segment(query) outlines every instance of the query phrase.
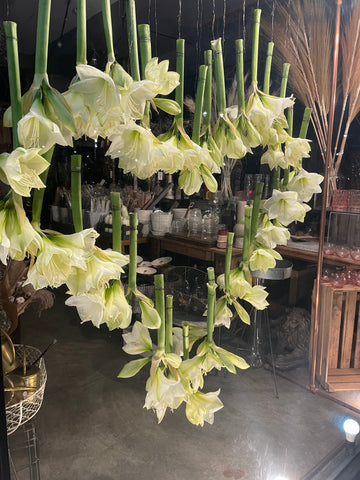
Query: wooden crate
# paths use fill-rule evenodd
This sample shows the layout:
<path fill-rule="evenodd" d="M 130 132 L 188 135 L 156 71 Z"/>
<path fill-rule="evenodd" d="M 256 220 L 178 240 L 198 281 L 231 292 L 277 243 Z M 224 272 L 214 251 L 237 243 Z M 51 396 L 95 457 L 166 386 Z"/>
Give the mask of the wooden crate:
<path fill-rule="evenodd" d="M 360 287 L 348 285 L 341 288 L 337 288 L 323 282 L 320 286 L 319 309 L 319 324 L 318 343 L 316 363 L 316 377 L 323 388 L 330 392 L 350 390 L 360 390 L 360 321 L 359 317 L 360 305 Z"/>

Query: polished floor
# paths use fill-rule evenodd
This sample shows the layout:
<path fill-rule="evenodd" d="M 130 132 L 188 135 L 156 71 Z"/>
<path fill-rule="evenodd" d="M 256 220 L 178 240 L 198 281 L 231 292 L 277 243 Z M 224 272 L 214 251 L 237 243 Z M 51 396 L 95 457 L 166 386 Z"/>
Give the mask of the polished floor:
<path fill-rule="evenodd" d="M 132 379 L 118 379 L 117 374 L 129 357 L 121 350 L 122 340 L 120 332 L 109 333 L 105 328 L 98 329 L 88 324 L 80 325 L 75 309 L 64 306 L 65 292 L 58 291 L 55 306 L 38 317 L 30 307 L 21 318 L 22 342 L 43 349 L 56 337 L 57 343 L 45 356 L 48 379 L 43 403 L 34 420 L 39 447 L 39 459 L 41 480 L 144 480 L 156 478 L 163 480 L 221 480 L 225 479 L 260 480 L 275 480 L 281 476 L 289 480 L 298 480 L 333 449 L 345 439 L 340 425 L 349 416 L 359 420 L 358 414 L 281 377 L 278 377 L 279 398 L 275 397 L 272 373 L 261 368 L 241 371 L 236 375 L 222 373 L 206 376 L 205 389 L 212 390 L 220 389 L 224 408 L 215 414 L 214 424 L 198 428 L 187 421 L 183 406 L 173 413 L 167 413 L 162 423 L 158 424 L 154 413 L 143 408 L 147 373 L 143 371 Z M 31 478 L 28 471 L 19 465 L 26 462 L 14 448 L 12 457 L 19 480 Z M 21 442 L 23 431 L 19 430 L 9 437 L 10 451 L 17 442 Z"/>

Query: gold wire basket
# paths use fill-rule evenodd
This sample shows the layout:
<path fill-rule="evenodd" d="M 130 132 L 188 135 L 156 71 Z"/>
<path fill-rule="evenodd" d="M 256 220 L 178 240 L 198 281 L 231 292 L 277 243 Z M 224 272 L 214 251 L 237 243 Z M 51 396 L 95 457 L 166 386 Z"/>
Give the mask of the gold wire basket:
<path fill-rule="evenodd" d="M 38 363 L 40 371 L 40 379 L 39 386 L 35 392 L 29 393 L 26 397 L 14 404 L 9 404 L 6 408 L 7 430 L 8 435 L 14 433 L 17 428 L 33 418 L 39 410 L 42 404 L 47 377 L 44 361 L 42 357 Z M 41 353 L 39 350 L 31 346 L 21 345 L 14 345 L 17 360 L 21 363 L 25 355 L 28 365 L 30 365 L 38 358 Z"/>

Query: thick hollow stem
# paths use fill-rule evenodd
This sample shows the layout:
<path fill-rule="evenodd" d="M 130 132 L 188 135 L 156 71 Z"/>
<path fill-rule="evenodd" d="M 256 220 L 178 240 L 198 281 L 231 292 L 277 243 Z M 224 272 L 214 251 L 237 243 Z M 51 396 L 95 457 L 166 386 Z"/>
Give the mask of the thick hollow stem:
<path fill-rule="evenodd" d="M 172 353 L 173 347 L 173 296 L 171 295 L 166 295 L 166 322 L 165 337 L 166 335 L 165 342 L 165 352 L 168 353 Z"/>
<path fill-rule="evenodd" d="M 71 188 L 72 210 L 73 223 L 75 232 L 79 232 L 83 230 L 82 211 L 81 185 L 81 155 L 71 155 Z"/>
<path fill-rule="evenodd" d="M 251 222 L 252 206 L 251 206 L 246 205 L 245 208 L 244 229 L 243 251 L 242 260 L 243 264 L 247 265 L 249 260 L 250 246 L 250 240 Z"/>
<path fill-rule="evenodd" d="M 39 0 L 38 7 L 37 28 L 36 43 L 35 66 L 35 75 L 45 75 L 47 71 L 48 47 L 49 34 L 50 16 L 51 4 L 51 0 Z"/>
<path fill-rule="evenodd" d="M 200 137 L 201 125 L 203 106 L 204 94 L 206 81 L 207 69 L 208 67 L 202 64 L 199 69 L 199 76 L 196 94 L 195 110 L 193 124 L 192 140 L 199 145 L 200 142 Z"/>
<path fill-rule="evenodd" d="M 280 167 L 277 167 L 273 169 L 272 186 L 272 190 L 276 189 L 277 190 L 279 189 L 280 185 Z"/>
<path fill-rule="evenodd" d="M 158 330 L 157 335 L 157 342 L 158 350 L 162 350 L 165 351 L 165 307 L 164 284 L 164 278 L 163 274 L 159 274 L 154 276 L 155 290 L 155 303 L 156 309 L 161 319 L 161 324 Z"/>
<path fill-rule="evenodd" d="M 264 82 L 263 89 L 264 93 L 269 94 L 270 84 L 271 69 L 272 63 L 273 54 L 274 44 L 273 42 L 269 42 L 268 45 L 266 61 L 265 65 Z"/>
<path fill-rule="evenodd" d="M 233 232 L 229 232 L 227 236 L 226 254 L 225 257 L 225 293 L 229 293 L 230 289 L 230 277 L 231 263 L 232 253 L 234 234 Z"/>
<path fill-rule="evenodd" d="M 131 297 L 131 295 L 136 289 L 136 280 L 137 258 L 137 213 L 129 213 L 130 233 L 130 250 L 129 269 L 128 290 L 127 297 L 128 301 Z"/>
<path fill-rule="evenodd" d="M 289 73 L 290 65 L 289 63 L 284 63 L 283 66 L 282 78 L 280 90 L 280 97 L 284 98 L 286 95 L 286 90 L 287 86 L 288 78 Z"/>
<path fill-rule="evenodd" d="M 208 289 L 208 293 L 207 314 L 207 339 L 209 343 L 212 343 L 213 341 L 214 324 L 215 314 L 216 290 L 216 284 L 210 283 L 207 284 Z"/>
<path fill-rule="evenodd" d="M 179 84 L 176 88 L 175 93 L 175 100 L 178 104 L 181 110 L 180 113 L 175 116 L 177 123 L 182 127 L 183 117 L 183 110 L 184 88 L 184 68 L 185 46 L 185 39 L 177 39 L 176 44 L 176 70 L 179 75 Z"/>
<path fill-rule="evenodd" d="M 212 51 L 207 49 L 204 53 L 204 64 L 208 67 L 207 71 L 205 89 L 204 95 L 203 114 L 203 126 L 208 130 L 210 129 L 211 121 L 211 116 L 212 94 Z"/>
<path fill-rule="evenodd" d="M 212 284 L 215 282 L 215 272 L 214 267 L 208 267 L 207 270 L 208 277 L 208 281 L 211 285 Z"/>
<path fill-rule="evenodd" d="M 114 251 L 121 253 L 122 251 L 122 239 L 121 230 L 122 226 L 121 209 L 121 201 L 119 192 L 111 192 L 111 200 L 112 222 L 112 247 Z"/>
<path fill-rule="evenodd" d="M 86 30 L 86 0 L 77 0 L 77 56 L 76 60 L 77 64 L 87 64 L 87 53 Z"/>
<path fill-rule="evenodd" d="M 138 31 L 140 50 L 141 71 L 141 75 L 142 79 L 145 79 L 145 69 L 147 64 L 150 60 L 152 55 L 151 47 L 151 43 L 150 26 L 147 24 L 138 25 Z M 151 102 L 147 101 L 145 107 L 143 121 L 148 127 L 150 124 L 150 116 L 149 118 L 150 110 L 150 103 Z"/>
<path fill-rule="evenodd" d="M 238 105 L 238 115 L 245 110 L 245 97 L 244 74 L 244 54 L 243 39 L 237 39 L 235 43 L 236 47 L 236 73 L 237 83 Z"/>
<path fill-rule="evenodd" d="M 186 322 L 184 322 L 182 326 L 183 336 L 183 359 L 185 360 L 189 359 L 189 324 Z"/>
<path fill-rule="evenodd" d="M 312 109 L 307 107 L 304 111 L 300 130 L 299 137 L 305 139 L 307 134 L 309 124 L 312 111 Z"/>
<path fill-rule="evenodd" d="M 137 30 L 136 21 L 136 11 L 135 0 L 126 0 L 126 18 L 128 37 L 129 51 L 130 63 L 131 75 L 134 81 L 140 81 L 140 74 L 138 52 Z"/>
<path fill-rule="evenodd" d="M 222 114 L 226 113 L 226 102 L 225 81 L 224 74 L 223 59 L 221 42 L 221 38 L 211 41 L 211 46 L 214 53 L 215 80 L 216 82 L 216 98 L 218 113 Z"/>
<path fill-rule="evenodd" d="M 34 189 L 33 195 L 32 210 L 32 225 L 40 228 L 41 219 L 41 215 L 45 190 L 45 188 L 40 189 Z M 42 155 L 43 158 L 48 161 L 50 167 L 51 162 L 54 149 L 53 147 Z M 46 171 L 42 172 L 39 176 L 45 185 L 46 185 L 49 167 Z"/>
<path fill-rule="evenodd" d="M 108 63 L 113 63 L 115 60 L 113 41 L 112 19 L 111 18 L 111 7 L 110 0 L 102 0 L 102 11 L 104 30 L 107 48 L 107 57 Z"/>
<path fill-rule="evenodd" d="M 261 15 L 261 9 L 254 9 L 254 24 L 253 29 L 252 52 L 252 70 L 251 68 L 252 76 L 252 84 L 257 85 L 258 58 L 259 42 L 260 19 Z"/>
<path fill-rule="evenodd" d="M 258 226 L 258 219 L 259 215 L 261 198 L 264 184 L 262 182 L 258 183 L 257 183 L 255 188 L 253 205 L 251 219 L 250 241 L 250 245 L 252 244 L 255 238 L 257 232 Z"/>
<path fill-rule="evenodd" d="M 12 122 L 12 127 L 13 149 L 15 149 L 20 146 L 18 136 L 17 125 L 22 116 L 21 90 L 18 52 L 17 31 L 17 26 L 15 22 L 4 21 L 4 27 L 6 38 L 6 43 L 8 66 L 8 72 L 10 91 Z"/>

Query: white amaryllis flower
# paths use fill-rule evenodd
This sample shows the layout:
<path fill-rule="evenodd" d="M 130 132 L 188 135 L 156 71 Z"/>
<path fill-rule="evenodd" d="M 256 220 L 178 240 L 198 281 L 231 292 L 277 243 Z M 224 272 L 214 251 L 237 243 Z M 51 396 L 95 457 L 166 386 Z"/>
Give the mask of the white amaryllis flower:
<path fill-rule="evenodd" d="M 110 286 L 105 288 L 105 300 L 104 321 L 107 325 L 110 331 L 119 328 L 125 329 L 130 325 L 132 314 L 132 309 L 125 298 L 124 289 L 120 282 L 118 280 L 111 282 Z"/>
<path fill-rule="evenodd" d="M 321 193 L 321 189 L 320 185 L 324 178 L 322 175 L 315 173 L 310 173 L 303 169 L 302 169 L 297 173 L 291 171 L 291 177 L 287 186 L 288 189 L 297 192 L 299 198 L 304 202 L 308 202 L 312 197 L 313 193 Z"/>
<path fill-rule="evenodd" d="M 159 144 L 159 142 L 150 131 L 139 125 L 134 122 L 130 122 L 124 125 L 120 125 L 109 137 L 112 142 L 106 154 L 114 158 L 119 158 L 119 167 L 123 168 L 125 173 L 134 173 L 138 178 L 145 179 L 150 177 L 156 170 L 152 157 L 152 151 L 154 144 Z"/>
<path fill-rule="evenodd" d="M 249 151 L 253 148 L 255 148 L 260 145 L 261 145 L 263 140 L 262 136 L 245 114 L 246 113 L 242 113 L 236 122 L 236 127 L 240 134 L 244 144 Z"/>
<path fill-rule="evenodd" d="M 266 246 L 270 248 L 274 248 L 278 245 L 286 245 L 288 240 L 290 239 L 290 233 L 287 229 L 277 222 L 268 220 L 258 231 L 256 235 L 256 239 L 261 243 Z"/>
<path fill-rule="evenodd" d="M 232 312 L 227 305 L 227 301 L 226 297 L 222 297 L 216 302 L 215 317 L 215 325 L 218 326 L 223 325 L 227 328 L 229 328 L 233 314 Z"/>
<path fill-rule="evenodd" d="M 229 158 L 240 159 L 244 157 L 248 151 L 248 148 L 246 147 L 240 134 L 235 127 L 230 121 L 227 117 L 220 117 L 218 122 L 214 129 L 214 134 L 213 134 L 216 144 L 221 152 L 222 156 L 226 156 Z"/>
<path fill-rule="evenodd" d="M 49 163 L 44 158 L 39 155 L 39 149 L 31 149 L 27 150 L 21 147 L 18 147 L 10 153 L 4 153 L 0 154 L 0 180 L 4 183 L 8 184 L 15 192 L 22 196 L 30 196 L 30 192 L 32 188 L 44 188 L 45 186 L 39 177 L 39 175 L 49 167 Z"/>
<path fill-rule="evenodd" d="M 179 374 L 182 380 L 183 384 L 185 384 L 188 391 L 190 386 L 193 391 L 203 388 L 204 382 L 203 359 L 202 357 L 195 355 L 195 356 L 182 362 L 179 369 Z M 190 382 L 190 385 L 187 383 Z"/>
<path fill-rule="evenodd" d="M 86 270 L 86 243 L 93 241 L 94 229 L 88 229 L 81 232 L 69 235 L 58 234 L 42 235 L 43 244 L 38 254 L 36 262 L 30 268 L 28 272 L 28 277 L 25 284 L 32 284 L 36 290 L 48 286 L 56 288 L 67 282 L 67 281 L 74 267 Z"/>
<path fill-rule="evenodd" d="M 280 167 L 284 169 L 287 168 L 288 165 L 286 161 L 284 153 L 281 148 L 281 145 L 279 145 L 274 149 L 270 146 L 266 151 L 261 157 L 261 164 L 268 164 L 271 170 L 277 167 Z"/>
<path fill-rule="evenodd" d="M 85 255 L 86 269 L 80 268 L 73 268 L 67 278 L 66 283 L 71 294 L 76 295 L 82 294 L 95 288 L 99 288 L 108 284 L 111 279 L 120 279 L 120 276 L 123 271 L 122 267 L 127 264 L 129 260 L 128 257 L 118 252 L 108 249 L 104 251 L 95 246 Z"/>
<path fill-rule="evenodd" d="M 175 411 L 185 399 L 186 395 L 184 388 L 179 379 L 177 380 L 168 378 L 164 375 L 162 367 L 158 367 L 153 376 L 150 376 L 146 384 L 147 394 L 145 400 L 144 408 L 153 409 L 156 413 L 159 423 L 161 422 L 168 408 Z"/>
<path fill-rule="evenodd" d="M 29 254 L 36 255 L 38 249 L 42 247 L 42 240 L 40 235 L 31 225 L 22 206 L 18 201 L 9 199 L 1 202 L 0 207 L 0 259 L 3 264 L 7 264 L 7 257 L 17 260 L 23 260 Z"/>
<path fill-rule="evenodd" d="M 262 248 L 256 248 L 251 255 L 249 261 L 249 265 L 251 270 L 259 270 L 265 273 L 270 268 L 274 268 L 276 265 L 276 259 L 282 259 L 281 255 L 273 250 L 269 251 Z"/>
<path fill-rule="evenodd" d="M 191 394 L 188 398 L 186 406 L 186 416 L 189 421 L 195 425 L 199 425 L 203 426 L 205 421 L 206 422 L 213 425 L 214 419 L 214 413 L 222 408 L 223 404 L 219 398 L 220 389 L 215 392 L 211 392 L 205 393 L 199 391 Z"/>
<path fill-rule="evenodd" d="M 47 152 L 52 147 L 56 144 L 58 144 L 63 146 L 72 145 L 72 141 L 70 136 L 66 138 L 62 134 L 58 125 L 46 117 L 44 109 L 40 99 L 36 98 L 29 111 L 18 123 L 18 134 L 20 143 L 24 146 L 25 149 L 38 148 L 40 154 Z"/>
<path fill-rule="evenodd" d="M 104 321 L 104 313 L 105 309 L 104 298 L 104 289 L 94 290 L 85 294 L 82 294 L 78 296 L 72 296 L 68 298 L 65 302 L 66 305 L 76 307 L 79 316 L 82 323 L 89 321 L 93 323 L 94 326 L 99 327 Z"/>
<path fill-rule="evenodd" d="M 182 169 L 184 164 L 184 157 L 182 151 L 177 148 L 177 140 L 173 137 L 166 141 L 155 143 L 153 148 L 151 152 L 152 162 L 156 170 L 161 170 L 167 173 L 171 174 L 177 171 Z"/>
<path fill-rule="evenodd" d="M 84 102 L 84 97 L 80 93 L 70 90 L 63 94 L 64 97 L 68 104 L 73 116 L 75 124 L 76 132 L 75 139 L 80 139 L 84 134 L 90 138 L 95 139 L 99 136 L 99 132 L 101 127 L 98 119 L 94 111 L 91 110 Z"/>
<path fill-rule="evenodd" d="M 139 120 L 143 118 L 146 101 L 151 100 L 155 96 L 154 92 L 155 86 L 152 82 L 146 80 L 133 82 L 128 90 L 122 90 L 120 104 L 121 111 L 120 118 L 125 123 L 132 120 L 132 121 Z"/>
<path fill-rule="evenodd" d="M 283 115 L 286 108 L 293 106 L 294 102 L 294 97 L 278 97 L 267 94 L 258 90 L 257 93 L 264 107 L 274 113 L 278 117 Z"/>
<path fill-rule="evenodd" d="M 136 321 L 133 326 L 131 332 L 122 335 L 124 342 L 123 350 L 127 353 L 132 355 L 136 355 L 141 354 L 145 352 L 152 352 L 153 350 L 152 341 L 149 333 L 149 329 L 140 322 Z"/>
<path fill-rule="evenodd" d="M 285 226 L 294 221 L 303 221 L 306 213 L 310 208 L 307 204 L 299 203 L 297 192 L 293 191 L 282 192 L 278 190 L 274 189 L 271 197 L 264 202 L 263 207 L 267 211 L 269 219 L 276 219 Z"/>
<path fill-rule="evenodd" d="M 310 157 L 309 153 L 311 149 L 309 141 L 305 139 L 299 138 L 294 138 L 287 135 L 285 143 L 285 158 L 287 163 L 292 166 L 296 168 L 301 168 L 302 159 Z"/>
<path fill-rule="evenodd" d="M 178 72 L 168 71 L 169 65 L 169 61 L 165 60 L 158 63 L 158 58 L 154 57 L 147 64 L 145 70 L 145 78 L 153 83 L 154 96 L 159 94 L 163 95 L 167 95 L 171 93 L 179 84 L 179 75 Z"/>

